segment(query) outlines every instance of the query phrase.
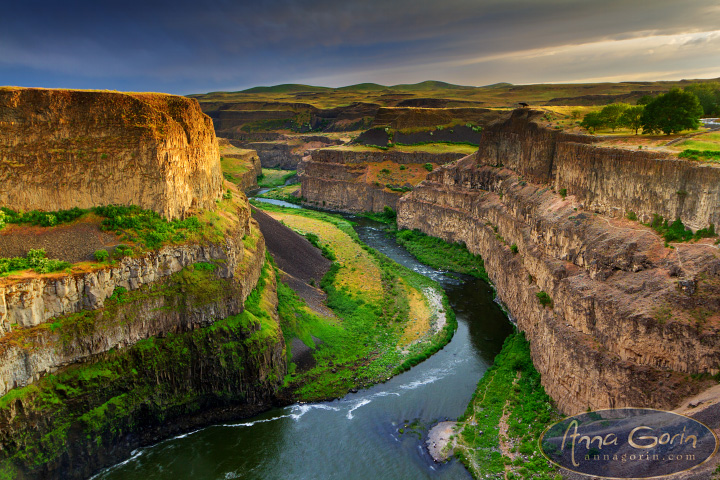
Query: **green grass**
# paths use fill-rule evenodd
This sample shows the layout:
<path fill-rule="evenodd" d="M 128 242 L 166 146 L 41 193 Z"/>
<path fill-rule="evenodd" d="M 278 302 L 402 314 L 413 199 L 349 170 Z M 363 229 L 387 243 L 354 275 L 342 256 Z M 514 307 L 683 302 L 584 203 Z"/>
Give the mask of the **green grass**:
<path fill-rule="evenodd" d="M 296 170 L 287 170 L 263 168 L 262 171 L 262 175 L 258 177 L 258 185 L 262 188 L 272 188 L 284 185 L 287 180 L 296 175 Z"/>
<path fill-rule="evenodd" d="M 71 263 L 55 259 L 47 259 L 44 249 L 40 249 L 32 250 L 31 248 L 25 257 L 0 258 L 0 277 L 9 275 L 12 273 L 31 269 L 38 273 L 49 273 L 64 270 L 71 267 Z"/>
<path fill-rule="evenodd" d="M 554 480 L 558 473 L 557 469 L 540 454 L 538 440 L 545 428 L 561 418 L 540 382 L 540 375 L 533 365 L 529 345 L 522 332 L 516 331 L 507 338 L 492 367 L 485 372 L 464 415 L 459 420 L 460 430 L 455 454 L 465 465 L 475 478 L 502 478 L 505 473 L 505 465 L 511 465 L 508 478 L 521 479 Z M 507 434 L 513 446 L 511 451 L 516 457 L 514 462 L 500 452 L 499 424 L 503 414 L 507 414 Z"/>
<path fill-rule="evenodd" d="M 696 149 L 699 147 L 697 145 L 695 149 L 687 149 L 678 154 L 678 158 L 684 158 L 696 161 L 702 161 L 716 163 L 720 163 L 720 150 L 702 149 Z M 716 148 L 720 147 L 720 144 L 712 144 L 711 147 Z"/>
<path fill-rule="evenodd" d="M 256 196 L 262 198 L 274 199 L 283 201 L 294 204 L 301 204 L 304 199 L 300 197 L 295 196 L 294 193 L 298 191 L 300 187 L 297 183 L 292 185 L 282 186 L 274 188 L 269 191 Z"/>
<path fill-rule="evenodd" d="M 333 398 L 343 395 L 352 388 L 367 386 L 384 380 L 417 364 L 437 351 L 450 341 L 457 325 L 447 299 L 443 296 L 443 308 L 448 322 L 443 330 L 408 346 L 405 355 L 398 346 L 408 320 L 409 306 L 404 284 L 418 291 L 428 287 L 442 291 L 436 283 L 423 276 L 403 267 L 361 242 L 350 222 L 340 216 L 308 210 L 289 209 L 263 203 L 259 208 L 324 221 L 336 226 L 358 245 L 380 269 L 382 286 L 380 298 L 366 294 L 362 288 L 347 287 L 354 284 L 343 280 L 356 274 L 336 261 L 322 280 L 321 287 L 327 294 L 327 305 L 338 319 L 323 318 L 315 314 L 286 286 L 278 286 L 280 318 L 287 345 L 294 337 L 311 347 L 317 347 L 313 355 L 318 365 L 306 372 L 289 374 L 285 383 L 298 401 L 311 401 Z M 318 236 L 310 232 L 306 235 L 310 241 L 320 247 L 331 261 L 342 257 L 335 252 L 339 245 L 323 244 Z M 315 346 L 311 340 L 313 336 L 321 340 L 321 345 Z"/>
<path fill-rule="evenodd" d="M 104 218 L 101 225 L 104 231 L 124 232 L 126 241 L 137 242 L 148 249 L 156 249 L 168 242 L 177 243 L 186 240 L 190 234 L 201 232 L 204 227 L 196 216 L 181 220 L 168 221 L 152 210 L 144 210 L 136 206 L 117 206 L 113 205 L 105 207 L 95 207 L 93 211 Z"/>
<path fill-rule="evenodd" d="M 401 230 L 396 233 L 396 241 L 423 263 L 437 269 L 444 269 L 471 275 L 489 281 L 485 267 L 481 256 L 470 253 L 464 244 L 458 243 L 451 244 L 441 239 L 427 235 L 417 230 Z"/>

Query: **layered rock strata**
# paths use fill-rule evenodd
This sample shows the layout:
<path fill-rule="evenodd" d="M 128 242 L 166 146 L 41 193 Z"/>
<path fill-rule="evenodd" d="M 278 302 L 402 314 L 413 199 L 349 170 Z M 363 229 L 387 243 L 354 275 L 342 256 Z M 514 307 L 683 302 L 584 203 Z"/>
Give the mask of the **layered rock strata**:
<path fill-rule="evenodd" d="M 720 253 L 712 240 L 664 246 L 664 240 L 649 228 L 630 220 L 611 218 L 585 208 L 589 194 L 612 203 L 610 176 L 599 182 L 607 188 L 576 195 L 558 177 L 570 160 L 566 147 L 592 153 L 596 162 L 610 166 L 627 153 L 595 148 L 579 142 L 566 142 L 570 137 L 527 121 L 527 111 L 515 112 L 510 120 L 487 129 L 478 154 L 440 168 L 398 203 L 398 227 L 415 228 L 452 242 L 463 241 L 473 253 L 481 254 L 499 296 L 530 341 L 533 358 L 547 391 L 567 414 L 589 409 L 629 406 L 671 408 L 703 386 L 702 376 L 720 372 Z M 660 176 L 665 161 L 648 164 L 648 176 L 627 178 L 622 170 L 616 173 L 617 188 L 630 192 L 634 183 L 639 197 L 647 190 L 642 185 L 646 178 L 668 190 L 676 176 Z M 585 178 L 599 178 L 593 164 L 576 157 L 578 164 L 587 166 Z M 546 180 L 568 189 L 568 197 L 555 194 Z M 639 163 L 648 157 L 638 154 Z M 625 202 L 640 202 L 634 197 Z M 520 120 L 525 115 L 525 128 Z"/>
<path fill-rule="evenodd" d="M 222 176 L 220 169 L 218 147 L 210 118 L 203 114 L 196 100 L 165 94 L 130 94 L 102 91 L 54 90 L 6 87 L 0 89 L 0 185 L 0 206 L 22 211 L 35 210 L 54 211 L 76 207 L 85 208 L 107 204 L 136 205 L 153 210 L 170 219 L 185 217 L 192 209 L 211 208 L 221 193 Z"/>
<path fill-rule="evenodd" d="M 370 169 L 373 164 L 390 163 L 407 168 L 411 166 L 417 167 L 425 164 L 440 165 L 463 157 L 462 153 L 440 153 L 369 150 L 356 151 L 345 149 L 317 149 L 299 165 L 301 188 L 301 196 L 309 202 L 325 208 L 355 212 L 372 211 L 377 212 L 382 211 L 386 206 L 396 209 L 398 200 L 403 194 L 405 189 L 411 189 L 414 185 L 406 182 L 396 185 L 397 189 L 393 190 L 370 175 Z"/>

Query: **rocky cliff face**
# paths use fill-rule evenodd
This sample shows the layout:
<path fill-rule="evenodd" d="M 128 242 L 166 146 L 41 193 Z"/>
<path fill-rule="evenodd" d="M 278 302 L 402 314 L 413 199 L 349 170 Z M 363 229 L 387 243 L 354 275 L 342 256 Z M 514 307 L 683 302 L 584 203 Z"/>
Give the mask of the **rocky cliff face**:
<path fill-rule="evenodd" d="M 544 387 L 565 413 L 576 413 L 589 408 L 636 406 L 671 408 L 703 386 L 697 374 L 720 372 L 720 253 L 712 241 L 664 247 L 664 240 L 648 228 L 625 219 L 613 219 L 584 208 L 590 197 L 612 204 L 611 192 L 623 190 L 648 198 L 645 182 L 671 184 L 677 176 L 661 176 L 665 163 L 648 164 L 648 175 L 630 177 L 621 169 L 612 176 L 611 167 L 624 152 L 610 152 L 573 141 L 569 137 L 527 121 L 528 111 L 521 111 L 486 131 L 478 154 L 439 169 L 398 202 L 398 226 L 417 229 L 450 241 L 464 241 L 470 250 L 482 256 L 500 297 L 530 341 L 535 365 L 542 374 Z M 573 193 L 569 185 L 557 180 L 570 162 L 571 152 L 592 152 L 594 160 L 606 166 L 599 174 L 591 163 L 575 157 L 577 164 L 588 166 L 582 178 L 589 179 L 584 195 L 560 197 L 545 182 L 551 181 Z M 553 305 L 544 307 L 536 294 L 546 292 Z M 646 156 L 637 156 L 641 165 Z M 625 202 L 641 202 L 631 197 Z M 667 185 L 665 191 L 678 187 Z M 608 158 L 599 158 L 604 151 Z"/>
<path fill-rule="evenodd" d="M 318 149 L 313 152 L 311 156 L 305 157 L 299 167 L 301 186 L 301 196 L 311 203 L 327 208 L 346 211 L 359 212 L 369 211 L 380 212 L 387 206 L 396 209 L 398 200 L 404 193 L 422 180 L 428 172 L 421 167 L 428 162 L 437 166 L 463 157 L 462 153 L 439 153 L 368 150 L 355 151 L 346 149 Z M 383 179 L 375 170 L 382 168 L 391 169 L 402 165 L 403 171 L 395 172 L 397 178 Z M 415 173 L 406 179 L 403 172 Z"/>
<path fill-rule="evenodd" d="M 147 315 L 148 320 L 130 321 L 125 330 L 143 329 L 137 323 L 158 323 L 163 336 L 139 340 L 135 345 L 115 348 L 42 378 L 34 384 L 17 390 L 0 401 L 0 477 L 10 479 L 87 478 L 98 470 L 128 457 L 134 449 L 213 423 L 227 421 L 255 414 L 270 407 L 286 372 L 284 343 L 277 315 L 277 298 L 274 271 L 267 263 L 257 285 L 255 299 L 246 303 L 247 312 L 223 318 L 242 304 L 233 295 L 233 287 L 229 283 L 227 294 L 220 301 L 207 302 L 201 287 L 185 278 L 161 284 L 171 288 L 155 296 L 149 294 L 128 297 L 112 314 L 121 325 L 133 315 Z M 69 344 L 56 348 L 75 349 L 86 348 L 97 336 L 86 334 L 84 338 L 69 339 Z M 99 330 L 108 325 L 97 322 Z"/>
<path fill-rule="evenodd" d="M 651 219 L 654 213 L 672 220 L 679 218 L 688 226 L 694 229 L 705 228 L 720 221 L 720 166 L 670 158 L 664 153 L 599 147 L 592 145 L 599 137 L 567 134 L 541 126 L 542 112 L 522 108 L 487 127 L 479 151 L 479 160 L 482 164 L 508 167 L 531 182 L 551 184 L 557 190 L 566 189 L 568 194 L 574 195 L 582 206 L 599 213 L 620 217 L 631 211 L 644 221 Z"/>
<path fill-rule="evenodd" d="M 210 118 L 203 114 L 197 102 L 183 97 L 160 94 L 128 94 L 112 92 L 11 88 L 0 88 L 0 183 L 5 187 L 0 190 L 0 205 L 18 210 L 39 210 L 52 211 L 77 207 L 85 208 L 109 204 L 136 205 L 153 210 L 170 219 L 184 217 L 191 209 L 210 208 L 221 194 L 222 179 L 217 143 Z"/>

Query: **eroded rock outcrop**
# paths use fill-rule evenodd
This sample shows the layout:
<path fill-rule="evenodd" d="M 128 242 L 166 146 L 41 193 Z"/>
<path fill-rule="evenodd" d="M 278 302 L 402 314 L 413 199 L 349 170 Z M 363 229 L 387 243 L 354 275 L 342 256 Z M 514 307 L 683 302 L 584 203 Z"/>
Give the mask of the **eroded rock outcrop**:
<path fill-rule="evenodd" d="M 654 195 L 641 186 L 646 182 L 666 183 L 665 190 L 675 189 L 673 175 L 662 176 L 663 160 L 648 164 L 647 175 L 631 177 L 621 168 L 610 175 L 620 156 L 631 162 L 633 152 L 608 151 L 579 143 L 586 140 L 544 128 L 527 118 L 532 112 L 515 112 L 508 120 L 487 129 L 479 153 L 438 169 L 398 203 L 398 226 L 417 229 L 450 241 L 464 241 L 472 252 L 482 255 L 498 294 L 530 341 L 533 358 L 547 391 L 567 414 L 593 408 L 636 406 L 671 408 L 704 385 L 690 376 L 720 372 L 720 253 L 711 240 L 665 248 L 663 239 L 647 227 L 628 220 L 606 217 L 584 207 L 591 195 L 607 206 L 622 200 L 607 193 L 624 190 L 629 195 L 634 183 L 638 197 Z M 592 152 L 593 163 L 574 156 L 576 171 L 586 165 L 584 178 L 601 179 L 576 195 L 560 173 L 573 158 L 568 152 Z M 551 181 L 569 190 L 566 199 L 551 191 Z M 546 305 L 542 305 L 537 293 L 546 292 Z M 638 154 L 640 164 L 651 159 Z M 641 202 L 635 198 L 626 198 L 625 202 Z M 687 214 L 697 217 L 699 208 Z M 600 174 L 593 166 L 603 164 Z"/>
<path fill-rule="evenodd" d="M 428 172 L 424 165 L 429 163 L 436 166 L 461 158 L 464 154 L 451 152 L 443 153 L 388 151 L 369 149 L 355 150 L 342 147 L 316 150 L 309 156 L 304 158 L 299 167 L 301 186 L 301 196 L 309 202 L 327 208 L 355 212 L 371 211 L 380 212 L 387 206 L 396 209 L 398 200 L 406 191 L 410 190 L 424 178 Z"/>
<path fill-rule="evenodd" d="M 201 113 L 196 101 L 168 95 L 0 88 L 0 184 L 0 205 L 18 209 L 59 209 L 110 204 L 130 204 L 152 209 L 172 220 L 196 212 L 197 235 L 163 240 L 163 246 L 151 249 L 137 244 L 132 256 L 105 262 L 80 263 L 57 273 L 18 272 L 0 280 L 0 477 L 22 479 L 83 478 L 128 456 L 133 449 L 209 423 L 251 415 L 270 408 L 287 370 L 284 340 L 280 330 L 274 269 L 266 259 L 264 238 L 250 214 L 247 198 L 229 183 L 222 183 L 218 146 L 209 118 Z M 97 226 L 100 220 L 90 215 L 85 221 Z"/>
<path fill-rule="evenodd" d="M 107 204 L 135 205 L 154 210 L 169 219 L 184 217 L 191 209 L 210 208 L 221 194 L 222 179 L 217 142 L 210 118 L 203 114 L 197 101 L 178 96 L 159 94 L 129 94 L 105 91 L 56 90 L 6 87 L 0 89 L 0 185 L 0 205 L 17 210 L 37 210 L 53 211 L 75 207 L 85 208 Z"/>

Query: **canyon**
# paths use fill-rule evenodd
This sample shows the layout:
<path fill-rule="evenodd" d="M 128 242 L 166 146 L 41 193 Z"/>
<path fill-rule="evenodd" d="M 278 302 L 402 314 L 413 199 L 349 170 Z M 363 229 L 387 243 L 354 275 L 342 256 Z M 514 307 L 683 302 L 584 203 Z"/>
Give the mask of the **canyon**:
<path fill-rule="evenodd" d="M 105 233 L 113 238 L 108 261 L 82 261 L 55 273 L 11 272 L 0 280 L 0 478 L 87 478 L 99 469 L 129 456 L 133 449 L 211 422 L 251 415 L 270 407 L 287 371 L 286 350 L 278 319 L 275 271 L 267 260 L 264 240 L 243 193 L 221 177 L 219 146 L 209 118 L 202 113 L 196 101 L 164 94 L 125 94 L 110 92 L 0 88 L 0 118 L 4 127 L 0 142 L 0 178 L 9 187 L 0 193 L 0 206 L 14 210 L 84 208 L 114 204 L 139 206 L 162 215 L 167 229 L 172 219 L 191 218 L 200 233 L 185 241 L 180 236 L 148 249 L 125 230 Z M 11 235 L 28 228 L 38 228 L 51 237 L 54 227 L 16 227 L 0 234 Z M 85 223 L 103 223 L 87 212 Z M 66 235 L 74 225 L 63 226 Z"/>
<path fill-rule="evenodd" d="M 718 217 L 717 166 L 664 158 L 659 154 L 593 147 L 594 137 L 565 134 L 542 126 L 541 112 L 521 108 L 487 127 L 477 153 L 434 170 L 427 179 L 397 202 L 398 227 L 416 229 L 451 242 L 464 242 L 470 251 L 481 255 L 499 297 L 530 342 L 533 360 L 542 377 L 542 384 L 561 410 L 570 414 L 592 409 L 642 405 L 666 409 L 675 408 L 685 398 L 714 383 L 702 378 L 720 372 L 720 315 L 720 254 L 712 240 L 668 245 L 650 228 L 622 217 L 629 210 L 646 219 L 657 213 L 683 220 L 695 228 L 706 228 Z M 687 196 L 674 193 L 688 188 Z"/>

